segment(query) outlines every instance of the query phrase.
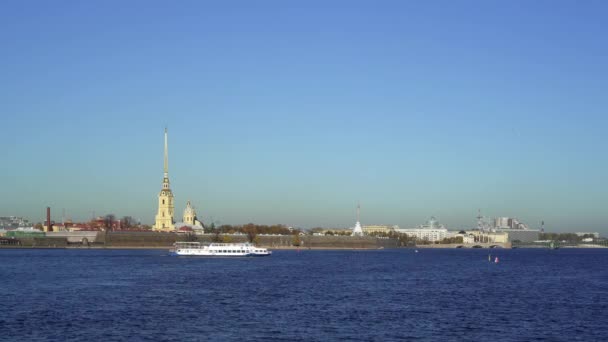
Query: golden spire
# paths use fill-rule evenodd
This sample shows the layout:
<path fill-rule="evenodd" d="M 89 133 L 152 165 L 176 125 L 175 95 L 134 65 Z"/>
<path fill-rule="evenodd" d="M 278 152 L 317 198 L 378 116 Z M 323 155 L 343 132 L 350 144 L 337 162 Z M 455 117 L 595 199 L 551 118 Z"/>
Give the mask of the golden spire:
<path fill-rule="evenodd" d="M 164 137 L 165 141 L 164 142 L 164 177 L 167 178 L 168 176 L 168 143 L 167 132 L 167 128 L 165 128 L 165 132 Z"/>

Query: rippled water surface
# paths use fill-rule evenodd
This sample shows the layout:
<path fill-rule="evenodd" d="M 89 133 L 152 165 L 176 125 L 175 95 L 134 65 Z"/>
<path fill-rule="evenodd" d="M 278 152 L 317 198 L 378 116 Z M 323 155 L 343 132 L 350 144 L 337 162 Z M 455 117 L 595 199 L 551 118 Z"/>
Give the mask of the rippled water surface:
<path fill-rule="evenodd" d="M 277 251 L 269 258 L 197 258 L 171 257 L 163 250 L 24 250 L 0 249 L 0 277 L 2 293 L 0 317 L 0 339 L 22 341 L 316 341 L 340 340 L 363 341 L 420 340 L 464 341 L 532 341 L 601 341 L 608 337 L 608 249 L 429 250 L 421 249 L 418 254 L 411 249 L 364 251 Z M 488 262 L 488 252 L 499 257 L 499 263 Z"/>

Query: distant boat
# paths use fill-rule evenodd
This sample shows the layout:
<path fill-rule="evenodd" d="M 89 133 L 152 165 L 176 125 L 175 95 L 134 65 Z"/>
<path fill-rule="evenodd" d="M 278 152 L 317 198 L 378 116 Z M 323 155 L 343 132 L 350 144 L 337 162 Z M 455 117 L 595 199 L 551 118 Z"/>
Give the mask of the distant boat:
<path fill-rule="evenodd" d="M 495 257 L 495 261 L 493 262 L 498 263 L 499 263 L 499 258 L 497 257 Z"/>
<path fill-rule="evenodd" d="M 551 249 L 557 249 L 560 247 L 558 246 L 553 242 L 555 241 L 551 241 L 549 247 Z"/>
<path fill-rule="evenodd" d="M 273 253 L 265 248 L 257 247 L 249 243 L 212 243 L 208 245 L 205 245 L 198 242 L 176 242 L 173 249 L 171 251 L 173 255 L 182 256 L 210 256 L 233 257 L 268 256 Z"/>

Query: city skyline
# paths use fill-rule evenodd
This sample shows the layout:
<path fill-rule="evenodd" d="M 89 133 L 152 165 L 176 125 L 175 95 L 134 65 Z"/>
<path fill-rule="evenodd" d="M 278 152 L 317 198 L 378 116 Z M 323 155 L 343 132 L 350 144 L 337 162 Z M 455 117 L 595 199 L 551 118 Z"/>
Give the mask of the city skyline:
<path fill-rule="evenodd" d="M 608 8 L 604 3 L 542 2 L 515 5 L 478 2 L 336 3 L 307 2 L 298 6 L 269 1 L 255 4 L 183 3 L 164 8 L 160 3 L 39 3 L 35 8 L 15 1 L 0 4 L 0 40 L 5 48 L 0 64 L 0 107 L 5 132 L 0 139 L 6 162 L 0 174 L 5 181 L 0 216 L 24 216 L 34 222 L 43 221 L 45 207 L 52 206 L 55 220 L 62 210 L 79 222 L 93 214 L 129 215 L 148 224 L 153 224 L 162 172 L 163 127 L 170 129 L 171 179 L 177 219 L 190 199 L 203 222 L 281 224 L 297 227 L 352 227 L 357 201 L 361 201 L 361 223 L 414 227 L 434 215 L 450 228 L 473 228 L 479 208 L 485 216 L 515 217 L 535 229 L 543 220 L 548 231 L 608 231 L 606 215 L 608 159 L 605 155 L 607 48 L 600 38 L 608 31 L 603 24 Z"/>

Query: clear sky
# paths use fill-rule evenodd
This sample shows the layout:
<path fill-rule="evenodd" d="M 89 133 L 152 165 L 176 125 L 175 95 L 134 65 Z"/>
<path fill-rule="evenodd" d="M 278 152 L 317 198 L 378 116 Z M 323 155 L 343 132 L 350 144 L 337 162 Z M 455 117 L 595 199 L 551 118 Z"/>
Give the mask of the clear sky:
<path fill-rule="evenodd" d="M 608 126 L 608 1 L 152 1 L 1 1 L 0 6 L 0 108 L 2 165 L 0 171 L 3 180 L 0 215 L 21 215 L 41 222 L 47 205 L 53 207 L 54 219 L 60 221 L 62 208 L 75 220 L 87 220 L 94 214 L 128 215 L 153 224 L 162 179 L 164 126 L 169 128 L 169 170 L 179 220 L 189 198 L 205 223 L 282 223 L 299 227 L 346 227 L 354 225 L 356 202 L 361 200 L 363 224 L 397 224 L 403 227 L 416 226 L 433 214 L 450 228 L 473 227 L 478 208 L 487 216 L 514 216 L 536 228 L 544 219 L 547 231 L 608 231 L 608 164 L 606 134 Z"/>

